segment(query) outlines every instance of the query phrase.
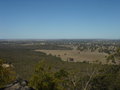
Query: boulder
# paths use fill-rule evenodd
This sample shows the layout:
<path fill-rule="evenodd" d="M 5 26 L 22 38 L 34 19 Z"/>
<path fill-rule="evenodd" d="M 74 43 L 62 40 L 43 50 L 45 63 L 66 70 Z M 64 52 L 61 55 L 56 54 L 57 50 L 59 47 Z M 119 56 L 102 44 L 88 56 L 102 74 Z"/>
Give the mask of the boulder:
<path fill-rule="evenodd" d="M 16 81 L 11 84 L 8 85 L 4 88 L 0 89 L 1 90 L 36 90 L 28 86 L 28 82 L 25 80 L 21 80 L 23 81 Z"/>

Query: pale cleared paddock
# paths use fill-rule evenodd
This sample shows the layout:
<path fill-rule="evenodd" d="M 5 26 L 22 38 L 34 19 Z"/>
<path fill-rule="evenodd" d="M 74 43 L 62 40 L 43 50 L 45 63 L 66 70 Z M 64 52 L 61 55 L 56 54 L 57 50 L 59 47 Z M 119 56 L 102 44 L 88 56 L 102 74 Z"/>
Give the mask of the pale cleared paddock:
<path fill-rule="evenodd" d="M 68 58 L 73 58 L 75 62 L 81 62 L 86 61 L 98 63 L 96 61 L 104 63 L 106 63 L 106 58 L 104 57 L 108 55 L 104 53 L 100 53 L 96 51 L 96 52 L 85 51 L 81 52 L 78 50 L 34 50 L 37 51 L 43 52 L 47 54 L 51 54 L 57 56 L 57 57 L 61 57 L 62 60 L 67 61 Z"/>

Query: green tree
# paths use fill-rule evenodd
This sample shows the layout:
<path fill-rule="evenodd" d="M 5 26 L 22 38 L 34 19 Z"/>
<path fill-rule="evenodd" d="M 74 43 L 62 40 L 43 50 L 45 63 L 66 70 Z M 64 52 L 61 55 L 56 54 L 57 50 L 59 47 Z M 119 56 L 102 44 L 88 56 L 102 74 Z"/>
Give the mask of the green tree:
<path fill-rule="evenodd" d="M 102 70 L 99 71 L 99 74 L 95 75 L 91 82 L 90 81 L 91 86 L 90 90 L 119 90 L 120 88 L 120 66 L 118 65 L 110 65 L 112 66 L 107 66 L 107 67 L 102 69 Z"/>
<path fill-rule="evenodd" d="M 57 89 L 62 90 L 67 90 L 65 89 L 69 87 L 68 82 L 69 81 L 68 78 L 69 73 L 63 69 L 60 69 L 58 72 L 54 73 L 54 79 L 56 83 L 57 87 Z"/>
<path fill-rule="evenodd" d="M 64 71 L 66 70 L 61 69 L 57 71 L 55 69 L 55 71 L 47 65 L 46 65 L 44 61 L 43 61 L 39 62 L 39 63 L 36 67 L 35 72 L 31 78 L 30 81 L 30 86 L 37 90 L 66 90 L 66 89 L 68 85 L 68 72 Z"/>
<path fill-rule="evenodd" d="M 56 86 L 55 88 L 55 84 L 54 80 L 53 75 L 50 71 L 51 68 L 46 65 L 45 64 L 43 61 L 41 63 L 40 61 L 36 68 L 35 72 L 30 81 L 30 87 L 31 85 L 34 89 L 39 90 L 55 90 Z"/>

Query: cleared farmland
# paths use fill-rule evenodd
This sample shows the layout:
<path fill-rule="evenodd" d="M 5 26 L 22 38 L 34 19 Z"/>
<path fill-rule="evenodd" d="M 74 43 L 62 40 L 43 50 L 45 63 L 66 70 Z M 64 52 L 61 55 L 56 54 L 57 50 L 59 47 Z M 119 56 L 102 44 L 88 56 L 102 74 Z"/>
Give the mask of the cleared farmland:
<path fill-rule="evenodd" d="M 80 52 L 79 50 L 34 50 L 38 52 L 43 52 L 47 54 L 51 54 L 55 56 L 60 57 L 63 61 L 67 61 L 71 58 L 72 58 L 74 62 L 83 62 L 98 63 L 106 63 L 106 58 L 104 57 L 108 55 L 104 53 L 100 53 L 96 51 L 96 52 L 85 51 L 84 53 L 84 51 Z"/>

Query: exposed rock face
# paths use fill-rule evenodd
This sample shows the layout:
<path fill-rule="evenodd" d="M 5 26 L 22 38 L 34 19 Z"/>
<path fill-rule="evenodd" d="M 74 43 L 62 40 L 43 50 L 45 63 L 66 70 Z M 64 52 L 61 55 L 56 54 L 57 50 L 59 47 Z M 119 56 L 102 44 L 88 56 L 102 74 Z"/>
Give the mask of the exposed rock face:
<path fill-rule="evenodd" d="M 28 86 L 28 82 L 24 80 L 22 81 L 16 81 L 13 83 L 8 85 L 4 88 L 0 89 L 1 90 L 36 90 Z"/>
<path fill-rule="evenodd" d="M 4 68 L 8 68 L 12 67 L 13 69 L 13 65 L 11 64 L 2 64 L 3 69 Z"/>

